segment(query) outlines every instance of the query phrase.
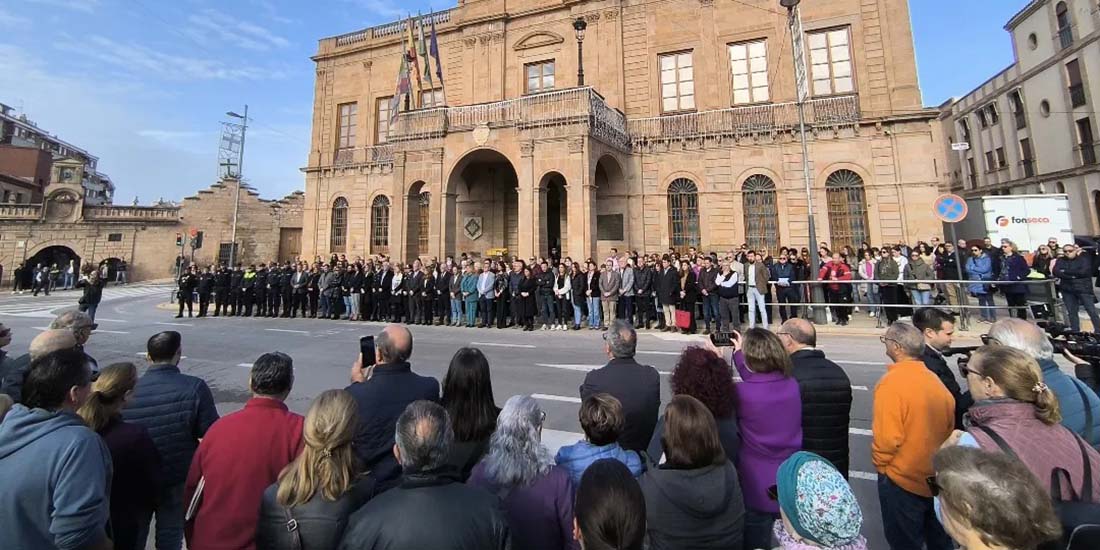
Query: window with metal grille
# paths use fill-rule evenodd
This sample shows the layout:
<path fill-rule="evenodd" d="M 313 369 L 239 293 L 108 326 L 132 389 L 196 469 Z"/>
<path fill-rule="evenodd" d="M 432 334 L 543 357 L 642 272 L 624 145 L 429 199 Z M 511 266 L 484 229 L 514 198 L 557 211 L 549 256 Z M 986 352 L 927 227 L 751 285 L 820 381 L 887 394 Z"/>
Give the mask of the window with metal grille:
<path fill-rule="evenodd" d="M 1032 149 L 1029 138 L 1024 138 L 1019 140 L 1021 159 L 1020 161 L 1025 177 L 1031 177 L 1035 175 L 1035 170 L 1034 161 L 1032 157 Z"/>
<path fill-rule="evenodd" d="M 691 180 L 684 178 L 678 178 L 671 183 L 668 189 L 668 202 L 670 246 L 677 250 L 685 250 L 689 247 L 700 247 L 698 203 L 698 192 L 696 184 Z"/>
<path fill-rule="evenodd" d="M 1022 96 L 1019 90 L 1014 90 L 1010 95 L 1010 103 L 1014 114 L 1017 130 L 1026 128 L 1027 126 L 1026 114 Z"/>
<path fill-rule="evenodd" d="M 418 242 L 419 254 L 423 255 L 428 253 L 429 241 L 430 219 L 430 192 L 421 192 L 418 197 L 418 216 L 417 220 Z"/>
<path fill-rule="evenodd" d="M 732 77 L 733 104 L 747 104 L 769 101 L 768 70 L 765 39 L 749 42 L 729 45 L 731 75 Z"/>
<path fill-rule="evenodd" d="M 235 259 L 239 261 L 239 257 L 234 254 L 234 250 L 235 246 L 234 243 L 219 243 L 218 260 L 219 265 L 229 266 L 231 261 Z"/>
<path fill-rule="evenodd" d="M 1097 164 L 1097 158 L 1095 146 L 1094 136 L 1089 117 L 1085 117 L 1076 121 L 1077 131 L 1081 156 L 1082 164 L 1087 165 Z"/>
<path fill-rule="evenodd" d="M 745 240 L 751 249 L 759 249 L 766 247 L 770 250 L 778 250 L 778 219 L 776 186 L 769 177 L 759 174 L 748 177 L 742 188 L 742 197 L 745 227 Z"/>
<path fill-rule="evenodd" d="M 1065 49 L 1071 46 L 1073 42 L 1072 26 L 1070 20 L 1070 16 L 1065 2 L 1059 2 L 1056 6 L 1056 11 L 1057 33 L 1059 38 L 1061 49 Z"/>
<path fill-rule="evenodd" d="M 348 203 L 343 197 L 339 197 L 333 203 L 331 215 L 330 244 L 330 252 L 341 253 L 346 252 L 347 229 L 348 219 Z"/>
<path fill-rule="evenodd" d="M 660 80 L 662 103 L 662 112 L 668 113 L 672 112 L 694 110 L 695 106 L 694 96 L 693 59 L 691 50 L 686 52 L 672 53 L 659 56 Z"/>
<path fill-rule="evenodd" d="M 1084 106 L 1087 102 L 1079 61 L 1075 59 L 1066 63 L 1066 70 L 1068 82 L 1068 89 L 1072 107 L 1079 107 Z"/>
<path fill-rule="evenodd" d="M 853 70 L 849 43 L 849 29 L 845 28 L 808 33 L 813 91 L 814 95 L 826 95 L 848 93 L 854 92 Z"/>
<path fill-rule="evenodd" d="M 867 208 L 864 183 L 861 177 L 851 170 L 841 169 L 829 175 L 826 182 L 827 209 L 833 249 L 839 249 L 846 245 L 855 247 L 868 239 L 867 230 L 868 224 L 866 212 Z"/>
<path fill-rule="evenodd" d="M 391 116 L 390 105 L 391 97 L 377 98 L 376 107 L 375 136 L 375 144 L 381 144 L 388 141 L 388 135 Z"/>
<path fill-rule="evenodd" d="M 536 93 L 554 89 L 555 85 L 555 64 L 554 60 L 549 60 L 525 65 L 526 87 L 526 93 Z"/>
<path fill-rule="evenodd" d="M 969 123 L 965 118 L 960 121 L 960 126 L 962 134 L 963 141 L 969 142 L 971 138 L 971 132 Z"/>
<path fill-rule="evenodd" d="M 995 149 L 996 165 L 997 169 L 1001 169 L 1007 167 L 1007 160 L 1005 150 L 1002 146 Z"/>
<path fill-rule="evenodd" d="M 371 252 L 377 254 L 383 254 L 388 253 L 390 213 L 390 199 L 384 195 L 379 195 L 374 199 L 371 209 L 371 219 L 372 223 Z"/>
<path fill-rule="evenodd" d="M 356 129 L 357 103 L 346 103 L 338 106 L 339 121 L 337 147 L 340 150 L 352 149 L 355 145 Z"/>

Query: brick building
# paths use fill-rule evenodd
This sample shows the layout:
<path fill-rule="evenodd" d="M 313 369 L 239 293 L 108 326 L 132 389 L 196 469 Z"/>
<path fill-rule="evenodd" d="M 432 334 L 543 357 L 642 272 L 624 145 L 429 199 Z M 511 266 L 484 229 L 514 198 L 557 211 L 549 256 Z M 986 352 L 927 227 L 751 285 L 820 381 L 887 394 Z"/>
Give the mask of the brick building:
<path fill-rule="evenodd" d="M 470 0 L 430 16 L 438 31 L 445 87 L 425 88 L 390 125 L 389 109 L 401 58 L 405 21 L 320 40 L 317 55 L 312 143 L 306 174 L 303 245 L 304 255 L 388 253 L 405 258 L 507 249 L 524 257 L 544 253 L 554 245 L 573 257 L 592 257 L 614 247 L 652 252 L 692 246 L 715 250 L 749 242 L 756 246 L 808 245 L 807 203 L 803 178 L 790 36 L 786 13 L 774 1 L 620 0 L 562 2 Z M 944 148 L 935 110 L 922 109 L 906 0 L 837 0 L 802 3 L 811 96 L 806 106 L 816 224 L 820 240 L 841 244 L 923 239 L 940 231 L 929 206 L 938 192 Z M 584 86 L 579 86 L 576 22 L 584 20 L 583 53 Z"/>
<path fill-rule="evenodd" d="M 12 268 L 22 262 L 67 265 L 70 258 L 80 264 L 100 265 L 105 262 L 113 269 L 122 259 L 128 263 L 131 281 L 171 277 L 175 259 L 181 250 L 175 246 L 177 234 L 187 235 L 192 229 L 204 232 L 203 247 L 194 251 L 194 261 L 201 265 L 227 260 L 232 244 L 232 218 L 237 180 L 223 180 L 185 199 L 179 206 L 121 206 L 88 204 L 83 199 L 84 188 L 79 177 L 68 183 L 54 182 L 46 188 L 44 203 L 0 206 L 0 265 L 5 266 L 5 285 L 10 284 Z M 295 259 L 300 251 L 303 194 L 299 191 L 277 201 L 263 199 L 246 184 L 241 191 L 237 239 L 239 260 L 245 264 Z M 184 251 L 190 257 L 190 247 Z"/>

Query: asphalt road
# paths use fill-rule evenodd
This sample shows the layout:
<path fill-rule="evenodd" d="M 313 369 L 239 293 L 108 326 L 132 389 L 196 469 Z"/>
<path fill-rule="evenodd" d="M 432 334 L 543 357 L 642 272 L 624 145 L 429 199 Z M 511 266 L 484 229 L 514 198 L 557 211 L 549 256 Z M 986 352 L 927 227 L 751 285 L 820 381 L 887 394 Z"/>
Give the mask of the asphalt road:
<path fill-rule="evenodd" d="M 157 308 L 171 292 L 167 287 L 124 286 L 108 288 L 96 318 L 100 325 L 86 349 L 103 365 L 118 361 L 133 361 L 141 366 L 147 337 L 162 330 L 178 330 L 183 336 L 182 371 L 207 379 L 222 414 L 238 409 L 248 398 L 248 373 L 252 362 L 264 352 L 281 351 L 294 357 L 297 377 L 287 405 L 304 415 L 312 399 L 323 390 L 347 385 L 350 367 L 358 352 L 358 336 L 379 332 L 383 324 L 324 320 L 239 318 L 174 319 L 174 312 Z M 548 415 L 544 441 L 552 450 L 582 437 L 577 416 L 579 387 L 587 370 L 600 367 L 607 359 L 599 331 L 562 332 L 434 327 L 412 327 L 414 349 L 411 361 L 416 372 L 442 378 L 453 352 L 463 346 L 479 346 L 491 363 L 495 397 L 499 405 L 512 395 L 528 392 L 540 400 Z M 886 359 L 877 336 L 843 336 L 830 334 L 819 337 L 820 347 L 847 371 L 855 391 L 850 429 L 851 483 L 864 511 L 864 533 L 873 549 L 884 547 L 874 470 L 870 458 L 872 390 L 885 369 Z M 50 298 L 0 295 L 0 321 L 14 329 L 9 353 L 22 354 L 33 337 L 48 324 L 53 315 L 76 304 L 76 292 L 55 292 Z M 662 402 L 667 403 L 670 397 L 667 379 L 682 348 L 700 338 L 644 331 L 639 337 L 638 361 L 652 365 L 663 373 Z"/>

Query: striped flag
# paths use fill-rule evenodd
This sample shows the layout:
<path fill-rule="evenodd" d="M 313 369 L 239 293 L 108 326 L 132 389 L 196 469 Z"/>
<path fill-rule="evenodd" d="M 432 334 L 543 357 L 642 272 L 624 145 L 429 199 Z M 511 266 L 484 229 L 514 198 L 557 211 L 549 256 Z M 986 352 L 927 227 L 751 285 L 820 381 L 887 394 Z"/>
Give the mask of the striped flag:
<path fill-rule="evenodd" d="M 423 18 L 419 13 L 418 16 L 418 61 L 423 64 L 423 78 L 427 81 L 429 90 L 434 89 L 433 79 L 428 56 L 427 41 L 425 40 Z"/>
<path fill-rule="evenodd" d="M 417 42 L 413 31 L 414 25 L 410 15 L 407 20 L 406 28 L 408 43 L 406 57 L 411 69 L 415 71 L 417 87 L 417 94 L 415 94 L 413 103 L 418 109 L 420 106 L 420 100 L 419 93 L 423 88 L 423 84 L 421 78 L 421 72 L 419 68 L 417 48 Z"/>
<path fill-rule="evenodd" d="M 445 92 L 445 87 L 443 79 L 442 68 L 440 57 L 438 39 L 433 16 L 430 21 L 430 31 L 429 54 L 435 61 L 435 65 L 436 69 L 435 73 L 443 94 L 442 103 L 446 105 Z"/>

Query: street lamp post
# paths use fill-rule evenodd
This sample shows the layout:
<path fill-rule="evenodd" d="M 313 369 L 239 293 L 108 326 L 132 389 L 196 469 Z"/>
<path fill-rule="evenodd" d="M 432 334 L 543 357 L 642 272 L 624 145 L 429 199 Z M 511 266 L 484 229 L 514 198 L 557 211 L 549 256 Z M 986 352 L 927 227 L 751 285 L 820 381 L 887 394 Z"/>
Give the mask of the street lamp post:
<path fill-rule="evenodd" d="M 587 25 L 587 24 L 583 17 L 577 17 L 574 21 L 572 26 L 574 27 L 578 48 L 578 86 L 584 86 L 583 55 L 583 41 Z"/>
<path fill-rule="evenodd" d="M 242 176 L 243 172 L 243 163 L 245 140 L 248 117 L 248 106 L 246 103 L 243 115 L 232 111 L 227 112 L 226 115 L 241 120 L 241 141 L 238 155 L 237 184 L 235 195 L 232 226 L 232 242 L 229 257 L 228 267 L 231 269 L 235 264 L 237 254 L 237 235 L 239 208 L 240 195 L 243 182 Z"/>
<path fill-rule="evenodd" d="M 799 8 L 800 0 L 780 0 L 780 5 L 787 9 L 789 30 L 791 35 L 797 98 L 797 109 L 799 121 L 799 131 L 802 155 L 802 168 L 807 204 L 811 280 L 817 280 L 816 272 L 820 263 L 814 213 L 813 192 L 809 164 L 805 117 L 805 102 L 808 96 L 808 89 L 802 28 Z M 820 304 L 825 303 L 823 288 L 815 283 L 811 288 L 811 303 Z M 821 324 L 826 322 L 824 307 L 811 306 L 810 310 L 815 323 Z"/>

